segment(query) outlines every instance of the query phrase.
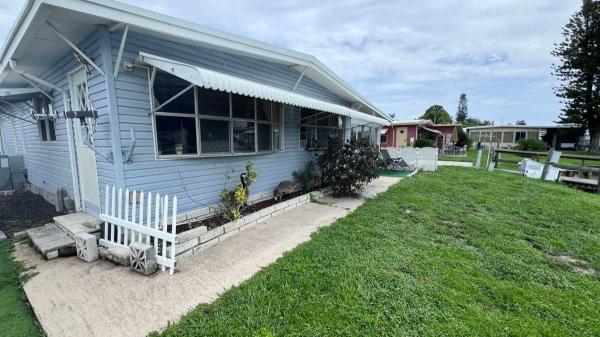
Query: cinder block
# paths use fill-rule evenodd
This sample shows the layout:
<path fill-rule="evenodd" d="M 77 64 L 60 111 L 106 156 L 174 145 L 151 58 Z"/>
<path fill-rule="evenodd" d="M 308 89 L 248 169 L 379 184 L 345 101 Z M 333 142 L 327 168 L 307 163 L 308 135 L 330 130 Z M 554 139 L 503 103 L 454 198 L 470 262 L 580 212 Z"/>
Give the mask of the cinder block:
<path fill-rule="evenodd" d="M 87 262 L 93 262 L 99 258 L 98 253 L 98 248 L 96 238 L 96 236 L 88 233 L 82 232 L 83 233 L 78 233 L 75 237 L 76 248 L 78 257 Z"/>
<path fill-rule="evenodd" d="M 193 249 L 193 253 L 195 254 L 204 250 L 208 248 L 213 246 L 219 242 L 219 240 L 220 239 L 216 238 L 212 240 L 211 240 L 199 245 Z"/>
<path fill-rule="evenodd" d="M 108 260 L 124 266 L 129 266 L 130 264 L 129 252 L 129 248 L 121 246 L 115 246 L 108 248 L 106 251 L 106 259 Z"/>
<path fill-rule="evenodd" d="M 257 220 L 255 220 L 247 223 L 243 226 L 239 228 L 240 231 L 244 231 L 253 227 L 257 224 Z"/>
<path fill-rule="evenodd" d="M 141 273 L 145 275 L 149 275 L 153 273 L 157 270 L 157 266 L 155 254 L 154 247 L 150 245 L 138 242 L 134 242 L 129 245 L 130 252 L 129 257 L 131 267 L 130 268 L 135 271 Z"/>
<path fill-rule="evenodd" d="M 258 219 L 257 218 L 257 223 L 260 223 L 265 221 L 271 218 L 271 214 L 269 214 L 264 216 L 263 216 Z"/>
<path fill-rule="evenodd" d="M 192 248 L 198 245 L 199 243 L 199 239 L 197 238 L 190 240 L 187 241 L 176 245 L 175 250 L 176 248 L 176 255 L 178 255 L 183 252 L 187 251 L 187 250 Z"/>
<path fill-rule="evenodd" d="M 223 241 L 229 238 L 238 234 L 239 233 L 239 229 L 235 229 L 235 230 L 229 232 L 218 237 L 219 242 Z"/>
<path fill-rule="evenodd" d="M 247 221 L 246 217 L 243 217 L 239 219 L 228 223 L 224 225 L 223 224 L 224 233 L 228 233 L 244 225 Z"/>
<path fill-rule="evenodd" d="M 221 226 L 210 230 L 204 234 L 200 236 L 200 243 L 203 243 L 208 241 L 223 234 L 224 234 L 224 230 L 223 226 Z"/>

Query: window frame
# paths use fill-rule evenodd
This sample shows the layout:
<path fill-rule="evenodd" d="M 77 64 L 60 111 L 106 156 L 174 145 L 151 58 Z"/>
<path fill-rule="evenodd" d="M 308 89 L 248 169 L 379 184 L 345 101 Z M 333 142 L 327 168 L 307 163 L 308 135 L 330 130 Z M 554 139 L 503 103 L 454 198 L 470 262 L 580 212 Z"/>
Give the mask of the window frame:
<path fill-rule="evenodd" d="M 383 143 L 387 144 L 388 135 L 387 134 L 387 130 L 385 133 L 381 133 L 380 136 L 380 144 L 385 144 Z M 385 136 L 385 141 L 384 139 Z"/>
<path fill-rule="evenodd" d="M 309 151 L 321 151 L 326 149 L 327 145 L 322 147 L 318 146 L 318 129 L 337 130 L 340 142 L 343 142 L 343 125 L 344 121 L 339 119 L 343 117 L 334 113 L 313 109 L 306 108 L 302 108 L 314 111 L 314 124 L 308 124 L 302 120 L 302 113 L 300 113 L 299 130 L 299 142 L 300 148 Z M 302 144 L 302 128 L 309 128 L 313 129 L 313 133 L 317 146 L 313 147 L 307 147 Z M 318 122 L 323 119 L 324 119 L 323 114 L 324 114 L 329 118 L 332 116 L 336 116 L 338 119 L 338 126 L 323 125 L 319 125 Z"/>
<path fill-rule="evenodd" d="M 37 119 L 37 125 L 39 141 L 43 143 L 52 143 L 57 142 L 56 127 L 56 120 L 48 118 L 40 118 L 42 119 Z M 45 140 L 42 133 L 42 127 L 46 130 L 46 134 Z M 50 136 L 54 133 L 54 139 Z M 54 132 L 49 132 L 52 128 Z M 52 127 L 50 127 L 50 124 L 52 124 Z M 51 121 L 52 123 L 49 122 Z"/>
<path fill-rule="evenodd" d="M 272 117 L 270 121 L 259 120 L 257 110 L 257 101 L 261 98 L 249 97 L 253 100 L 254 106 L 254 119 L 233 117 L 233 107 L 232 102 L 234 93 L 226 92 L 228 96 L 228 105 L 229 111 L 228 116 L 220 116 L 200 114 L 198 100 L 198 90 L 202 90 L 217 91 L 217 90 L 206 88 L 191 84 L 192 88 L 187 87 L 163 103 L 157 102 L 162 109 L 176 99 L 188 90 L 193 90 L 194 104 L 194 113 L 175 113 L 164 111 L 156 111 L 155 105 L 154 86 L 154 82 L 156 78 L 156 72 L 161 70 L 156 68 L 148 69 L 151 114 L 153 138 L 155 157 L 156 160 L 188 159 L 195 158 L 225 157 L 244 156 L 250 156 L 275 153 L 284 151 L 284 118 L 285 104 L 269 100 L 271 109 L 270 113 Z M 156 121 L 156 116 L 188 118 L 195 119 L 196 153 L 184 154 L 179 155 L 175 154 L 159 154 L 157 122 Z M 229 138 L 229 151 L 225 152 L 214 152 L 202 153 L 202 141 L 201 124 L 202 120 L 209 120 L 226 121 L 229 126 L 228 136 Z M 250 122 L 254 123 L 254 152 L 235 152 L 233 125 L 235 121 Z M 270 125 L 271 132 L 270 136 L 271 140 L 271 149 L 266 151 L 258 151 L 258 123 Z M 275 140 L 273 136 L 273 130 L 274 126 L 279 126 L 279 149 L 274 149 Z M 279 113 L 279 122 L 274 122 L 274 113 Z M 168 74 L 172 76 L 176 75 Z"/>

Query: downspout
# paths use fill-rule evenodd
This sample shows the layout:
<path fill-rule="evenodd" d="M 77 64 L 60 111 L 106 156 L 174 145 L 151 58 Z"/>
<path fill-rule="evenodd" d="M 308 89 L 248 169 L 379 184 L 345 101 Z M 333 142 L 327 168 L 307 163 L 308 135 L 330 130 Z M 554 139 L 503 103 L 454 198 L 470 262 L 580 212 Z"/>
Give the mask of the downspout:
<path fill-rule="evenodd" d="M 73 123 L 71 119 L 66 119 L 67 132 L 72 178 L 74 199 L 75 199 L 76 210 L 79 211 L 82 209 L 81 204 L 81 198 L 79 186 L 76 151 L 74 143 Z M 12 70 L 20 76 L 26 79 L 36 82 L 41 85 L 51 88 L 59 92 L 62 94 L 64 110 L 71 109 L 70 98 L 67 92 L 55 85 L 29 74 L 23 72 L 17 69 L 15 60 L 11 60 L 9 64 Z"/>

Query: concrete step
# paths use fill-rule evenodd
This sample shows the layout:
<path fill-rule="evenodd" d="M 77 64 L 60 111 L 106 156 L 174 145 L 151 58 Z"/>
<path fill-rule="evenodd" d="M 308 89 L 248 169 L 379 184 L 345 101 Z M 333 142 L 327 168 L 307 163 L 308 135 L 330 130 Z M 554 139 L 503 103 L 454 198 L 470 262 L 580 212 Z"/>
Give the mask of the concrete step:
<path fill-rule="evenodd" d="M 55 217 L 53 219 L 57 226 L 61 228 L 67 235 L 74 239 L 78 233 L 87 233 L 94 234 L 100 232 L 100 226 L 101 222 L 99 218 L 83 212 L 78 213 L 74 213 Z"/>
<path fill-rule="evenodd" d="M 70 256 L 76 254 L 75 241 L 54 224 L 50 223 L 43 226 L 34 228 L 27 230 L 27 234 L 31 240 L 35 248 L 48 259 L 56 258 L 59 256 Z"/>
<path fill-rule="evenodd" d="M 130 265 L 129 253 L 130 249 L 126 247 L 118 246 L 114 246 L 110 248 L 99 247 L 99 257 L 103 259 L 111 261 L 120 265 L 126 266 Z"/>

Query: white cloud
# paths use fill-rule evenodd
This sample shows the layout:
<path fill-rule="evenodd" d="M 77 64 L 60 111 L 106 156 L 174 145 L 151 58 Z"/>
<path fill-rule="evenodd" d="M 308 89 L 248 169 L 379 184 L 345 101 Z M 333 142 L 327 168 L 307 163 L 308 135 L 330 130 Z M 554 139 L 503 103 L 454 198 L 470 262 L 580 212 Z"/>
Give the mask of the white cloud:
<path fill-rule="evenodd" d="M 384 110 L 404 118 L 416 117 L 430 105 L 443 104 L 449 112 L 454 113 L 459 94 L 465 91 L 470 98 L 470 113 L 481 118 L 509 122 L 523 118 L 532 123 L 550 122 L 556 119 L 560 106 L 552 91 L 553 79 L 550 74 L 550 66 L 553 60 L 550 54 L 554 43 L 561 40 L 560 29 L 581 3 L 577 1 L 551 0 L 495 0 L 481 1 L 427 0 L 416 2 L 375 0 L 334 2 L 312 0 L 264 1 L 186 1 L 126 0 L 125 2 L 208 26 L 277 45 L 313 54 Z M 0 0 L 0 36 L 4 36 L 15 19 L 22 1 Z"/>

